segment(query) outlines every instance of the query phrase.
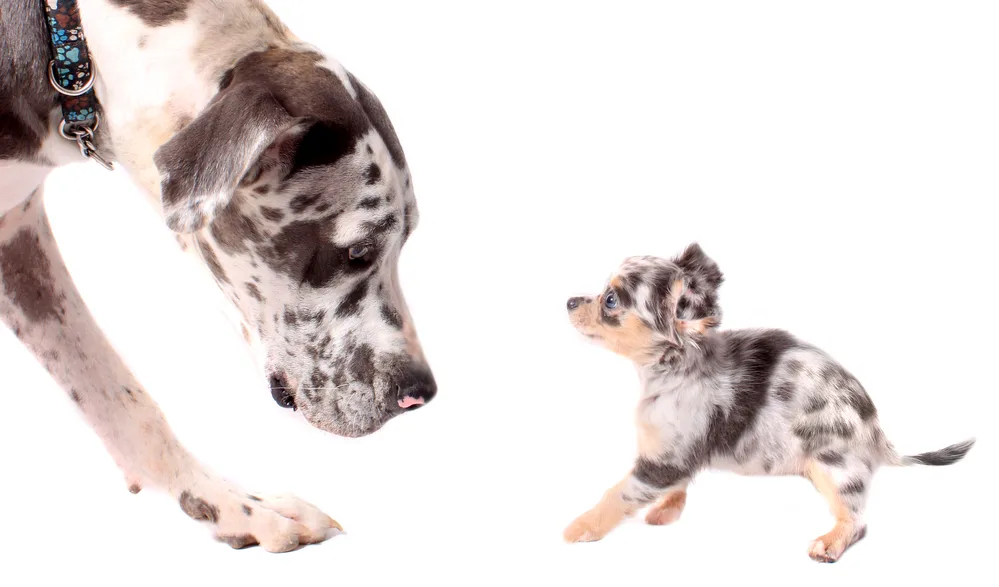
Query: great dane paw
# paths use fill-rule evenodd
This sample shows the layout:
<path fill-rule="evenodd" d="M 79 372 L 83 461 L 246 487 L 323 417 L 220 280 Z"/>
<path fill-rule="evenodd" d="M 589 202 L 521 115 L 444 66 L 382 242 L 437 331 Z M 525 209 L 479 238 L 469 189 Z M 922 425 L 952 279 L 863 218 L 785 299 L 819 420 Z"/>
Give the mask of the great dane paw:
<path fill-rule="evenodd" d="M 307 544 L 319 543 L 343 531 L 341 525 L 313 505 L 295 497 L 286 495 L 272 496 L 260 496 L 245 494 L 233 489 L 216 490 L 210 487 L 206 490 L 195 489 L 181 492 L 179 502 L 182 510 L 193 519 L 209 523 L 212 527 L 216 539 L 238 549 L 257 544 L 269 552 L 286 552 Z"/>

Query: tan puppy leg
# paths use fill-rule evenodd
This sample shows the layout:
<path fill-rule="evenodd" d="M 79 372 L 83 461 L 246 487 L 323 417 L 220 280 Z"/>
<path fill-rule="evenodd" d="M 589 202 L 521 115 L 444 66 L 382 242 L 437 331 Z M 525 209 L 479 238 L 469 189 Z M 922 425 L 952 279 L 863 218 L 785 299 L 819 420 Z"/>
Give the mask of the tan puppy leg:
<path fill-rule="evenodd" d="M 854 513 L 859 507 L 849 504 L 864 493 L 866 480 L 854 480 L 844 483 L 837 483 L 834 478 L 840 472 L 816 461 L 811 461 L 806 470 L 806 475 L 817 489 L 829 503 L 831 512 L 836 520 L 833 529 L 813 541 L 809 550 L 809 556 L 814 560 L 821 562 L 836 562 L 850 546 L 864 537 L 866 529 Z"/>
<path fill-rule="evenodd" d="M 630 475 L 607 491 L 596 506 L 579 517 L 568 526 L 564 532 L 564 539 L 569 542 L 580 542 L 595 541 L 601 539 L 624 519 L 638 509 L 639 505 L 627 502 L 623 496 L 629 481 Z"/>
<path fill-rule="evenodd" d="M 665 525 L 670 524 L 679 519 L 685 505 L 687 495 L 685 486 L 684 488 L 670 492 L 657 503 L 650 508 L 646 516 L 646 523 L 653 525 Z"/>

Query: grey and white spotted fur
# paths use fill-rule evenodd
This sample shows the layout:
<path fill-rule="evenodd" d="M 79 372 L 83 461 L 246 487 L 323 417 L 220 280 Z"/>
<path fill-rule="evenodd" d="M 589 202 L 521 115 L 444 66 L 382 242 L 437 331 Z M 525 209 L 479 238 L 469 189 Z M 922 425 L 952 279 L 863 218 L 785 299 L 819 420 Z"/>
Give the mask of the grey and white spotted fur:
<path fill-rule="evenodd" d="M 812 542 L 810 555 L 817 560 L 832 562 L 867 532 L 862 513 L 872 476 L 881 465 L 948 465 L 961 459 L 974 444 L 972 440 L 916 456 L 899 456 L 880 428 L 875 406 L 861 383 L 827 354 L 781 330 L 718 330 L 721 313 L 716 297 L 723 278 L 718 266 L 694 243 L 675 259 L 636 257 L 627 259 L 599 296 L 570 298 L 568 305 L 571 322 L 584 334 L 635 361 L 643 390 L 637 410 L 640 454 L 629 475 L 605 495 L 600 504 L 569 526 L 565 534 L 568 541 L 597 540 L 611 530 L 621 519 L 660 499 L 646 519 L 653 524 L 675 521 L 684 506 L 687 483 L 701 470 L 711 468 L 752 475 L 803 475 L 810 479 L 829 502 L 837 521 L 834 530 Z"/>
<path fill-rule="evenodd" d="M 372 433 L 396 415 L 419 407 L 435 397 L 436 385 L 420 345 L 396 275 L 401 248 L 418 223 L 418 212 L 406 159 L 390 120 L 375 95 L 337 62 L 295 37 L 260 0 L 79 0 L 82 24 L 99 75 L 95 86 L 104 114 L 95 142 L 103 153 L 117 161 L 152 199 L 183 248 L 204 264 L 230 300 L 279 405 L 297 408 L 313 426 L 351 437 Z M 0 318 L 36 355 L 92 424 L 124 472 L 131 491 L 148 484 L 167 490 L 190 516 L 210 523 L 217 537 L 237 547 L 258 543 L 275 552 L 324 539 L 337 523 L 311 505 L 296 498 L 251 497 L 208 470 L 180 445 L 157 407 L 106 340 L 74 286 L 49 227 L 42 199 L 44 179 L 55 166 L 82 160 L 75 146 L 55 133 L 60 116 L 56 92 L 47 83 L 48 37 L 39 0 L 4 0 L 0 16 Z"/>

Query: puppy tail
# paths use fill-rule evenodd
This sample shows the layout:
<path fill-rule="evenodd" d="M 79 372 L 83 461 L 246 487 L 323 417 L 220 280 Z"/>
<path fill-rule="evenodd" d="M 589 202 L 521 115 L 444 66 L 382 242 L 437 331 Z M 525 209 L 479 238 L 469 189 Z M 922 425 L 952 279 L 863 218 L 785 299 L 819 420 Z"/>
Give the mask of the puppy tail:
<path fill-rule="evenodd" d="M 889 449 L 888 461 L 891 465 L 900 466 L 920 465 L 937 466 L 944 466 L 953 464 L 959 461 L 968 453 L 975 443 L 976 439 L 972 438 L 965 441 L 948 446 L 938 450 L 914 455 L 904 456 L 900 455 L 892 449 Z"/>

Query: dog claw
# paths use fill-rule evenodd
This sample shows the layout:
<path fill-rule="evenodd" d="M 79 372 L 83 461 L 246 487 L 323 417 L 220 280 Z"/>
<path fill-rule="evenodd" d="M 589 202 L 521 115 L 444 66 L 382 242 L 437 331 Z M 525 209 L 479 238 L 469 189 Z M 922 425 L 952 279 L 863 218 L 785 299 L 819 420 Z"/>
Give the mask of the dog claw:
<path fill-rule="evenodd" d="M 329 523 L 330 529 L 334 529 L 341 533 L 345 533 L 343 527 L 335 520 L 331 517 L 329 517 Z"/>

